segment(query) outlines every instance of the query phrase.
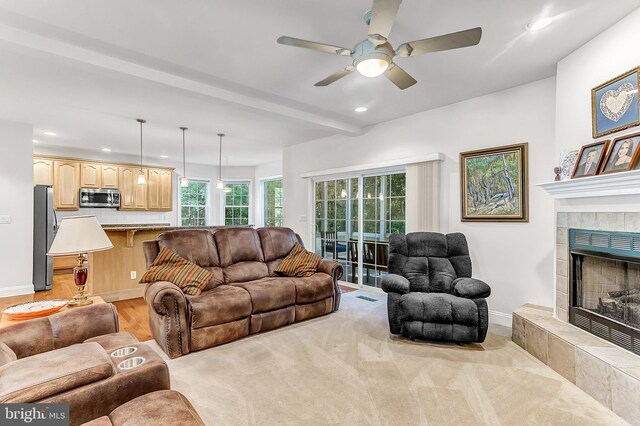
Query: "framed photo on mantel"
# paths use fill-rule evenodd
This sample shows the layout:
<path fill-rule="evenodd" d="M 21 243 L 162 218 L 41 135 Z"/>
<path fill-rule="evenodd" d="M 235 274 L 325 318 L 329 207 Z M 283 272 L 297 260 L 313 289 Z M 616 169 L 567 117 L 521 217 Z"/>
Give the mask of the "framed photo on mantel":
<path fill-rule="evenodd" d="M 528 143 L 510 145 L 460 153 L 461 183 L 461 221 L 491 222 L 528 222 Z"/>
<path fill-rule="evenodd" d="M 635 68 L 608 81 L 592 89 L 592 128 L 593 138 L 597 138 L 601 136 L 619 131 L 640 124 L 640 115 L 638 98 L 639 76 L 640 68 Z"/>
<path fill-rule="evenodd" d="M 572 179 L 577 178 L 592 176 L 596 175 L 601 171 L 610 141 L 606 140 L 585 145 L 581 149 L 571 177 Z"/>

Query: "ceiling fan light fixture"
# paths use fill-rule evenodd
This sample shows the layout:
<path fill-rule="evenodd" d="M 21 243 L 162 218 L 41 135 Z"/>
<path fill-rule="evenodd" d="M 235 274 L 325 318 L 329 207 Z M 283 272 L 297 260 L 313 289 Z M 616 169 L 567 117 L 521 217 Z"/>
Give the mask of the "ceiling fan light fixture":
<path fill-rule="evenodd" d="M 365 112 L 369 109 L 368 108 L 364 106 L 362 106 L 354 108 L 354 111 L 357 112 L 362 113 L 360 112 Z"/>
<path fill-rule="evenodd" d="M 388 55 L 375 52 L 368 55 L 357 58 L 354 64 L 358 72 L 365 77 L 373 78 L 381 75 L 388 69 L 390 62 Z"/>

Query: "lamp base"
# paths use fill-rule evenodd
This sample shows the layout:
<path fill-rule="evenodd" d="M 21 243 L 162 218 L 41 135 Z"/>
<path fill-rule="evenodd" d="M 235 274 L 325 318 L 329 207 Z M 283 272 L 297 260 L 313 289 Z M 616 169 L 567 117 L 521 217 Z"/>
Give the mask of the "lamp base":
<path fill-rule="evenodd" d="M 84 291 L 88 275 L 88 271 L 85 265 L 86 258 L 86 254 L 78 254 L 78 262 L 73 271 L 74 281 L 77 291 L 76 295 L 69 301 L 68 305 L 72 307 L 89 305 L 94 303 Z"/>

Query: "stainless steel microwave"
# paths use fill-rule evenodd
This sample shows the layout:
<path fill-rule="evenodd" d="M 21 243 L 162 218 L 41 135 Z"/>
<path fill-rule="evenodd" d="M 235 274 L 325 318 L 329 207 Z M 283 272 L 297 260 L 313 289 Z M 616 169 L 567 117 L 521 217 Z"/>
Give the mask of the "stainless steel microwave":
<path fill-rule="evenodd" d="M 104 188 L 100 189 L 88 188 L 80 188 L 80 207 L 109 208 L 115 208 L 120 207 L 120 193 L 118 189 L 114 189 Z"/>

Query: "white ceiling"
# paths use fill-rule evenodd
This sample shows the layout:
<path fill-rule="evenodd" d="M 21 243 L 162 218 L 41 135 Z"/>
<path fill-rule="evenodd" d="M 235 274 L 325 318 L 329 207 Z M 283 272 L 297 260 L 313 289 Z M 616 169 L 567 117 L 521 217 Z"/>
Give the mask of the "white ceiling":
<path fill-rule="evenodd" d="M 279 159 L 283 147 L 337 133 L 354 134 L 366 131 L 366 126 L 555 75 L 555 63 L 639 6 L 640 0 L 526 0 L 513 1 L 495 0 L 404 0 L 389 39 L 396 48 L 400 43 L 480 26 L 484 29 L 480 46 L 408 58 L 395 58 L 396 62 L 418 80 L 418 84 L 402 92 L 384 78 L 369 79 L 354 73 L 327 87 L 313 87 L 315 82 L 350 64 L 348 58 L 275 44 L 278 37 L 284 35 L 352 48 L 368 34 L 362 16 L 372 0 L 250 0 L 82 0 L 0 0 L 0 118 L 32 123 L 41 144 L 99 149 L 106 146 L 119 153 L 136 154 L 139 148 L 137 117 L 146 118 L 145 156 L 168 155 L 176 161 L 182 156 L 179 126 L 187 126 L 188 162 L 217 164 L 217 132 L 226 132 L 225 151 L 231 165 L 254 165 Z M 525 26 L 532 18 L 544 14 L 557 17 L 552 25 L 536 33 L 525 32 Z M 352 108 L 363 105 L 370 109 L 364 114 L 355 113 Z M 42 135 L 45 130 L 54 130 L 56 137 Z"/>

